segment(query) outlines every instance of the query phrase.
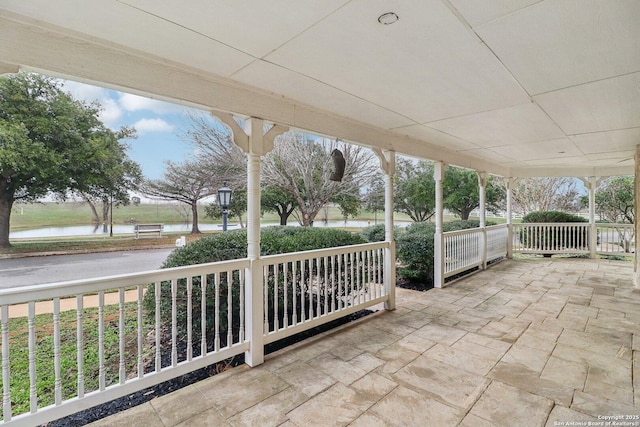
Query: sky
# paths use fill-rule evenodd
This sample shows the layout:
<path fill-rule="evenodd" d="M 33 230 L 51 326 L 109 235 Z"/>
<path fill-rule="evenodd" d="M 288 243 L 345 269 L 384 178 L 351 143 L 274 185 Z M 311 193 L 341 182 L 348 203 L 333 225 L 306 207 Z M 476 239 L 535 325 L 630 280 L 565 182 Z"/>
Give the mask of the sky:
<path fill-rule="evenodd" d="M 124 126 L 134 127 L 137 132 L 137 138 L 124 141 L 129 146 L 128 155 L 134 161 L 140 164 L 143 174 L 146 178 L 155 179 L 162 178 L 164 170 L 164 162 L 168 160 L 179 162 L 189 158 L 193 152 L 193 148 L 182 139 L 180 135 L 188 128 L 188 120 L 186 115 L 187 111 L 199 111 L 182 106 L 135 95 L 66 80 L 62 80 L 64 90 L 71 93 L 74 98 L 90 102 L 96 100 L 104 107 L 99 117 L 105 125 L 114 130 Z"/>

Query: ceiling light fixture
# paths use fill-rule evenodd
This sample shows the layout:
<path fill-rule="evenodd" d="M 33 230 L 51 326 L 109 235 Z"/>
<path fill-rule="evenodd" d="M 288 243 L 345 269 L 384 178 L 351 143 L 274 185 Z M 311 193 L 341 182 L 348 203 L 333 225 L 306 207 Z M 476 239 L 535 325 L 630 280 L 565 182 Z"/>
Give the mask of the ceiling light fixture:
<path fill-rule="evenodd" d="M 384 25 L 389 25 L 394 23 L 398 21 L 399 18 L 397 14 L 393 12 L 388 12 L 379 16 L 378 21 L 380 23 Z"/>

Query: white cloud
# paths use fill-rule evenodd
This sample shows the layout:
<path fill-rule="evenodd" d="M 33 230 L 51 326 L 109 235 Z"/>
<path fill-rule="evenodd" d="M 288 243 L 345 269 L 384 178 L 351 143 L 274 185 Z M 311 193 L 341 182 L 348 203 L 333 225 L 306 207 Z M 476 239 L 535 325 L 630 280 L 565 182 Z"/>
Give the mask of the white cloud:
<path fill-rule="evenodd" d="M 111 128 L 118 128 L 120 125 L 120 120 L 123 115 L 123 111 L 116 100 L 112 96 L 115 92 L 104 88 L 85 84 L 73 81 L 63 80 L 64 85 L 63 89 L 68 92 L 76 99 L 85 101 L 89 103 L 97 100 L 102 107 L 99 117 L 101 121 Z"/>
<path fill-rule="evenodd" d="M 158 114 L 166 114 L 182 112 L 185 109 L 182 106 L 152 99 L 131 94 L 122 93 L 118 101 L 121 107 L 128 111 L 134 112 L 132 111 L 148 110 Z"/>
<path fill-rule="evenodd" d="M 142 119 L 137 121 L 133 126 L 137 131 L 141 133 L 150 132 L 170 132 L 174 130 L 174 126 L 159 118 L 155 118 L 153 119 Z"/>

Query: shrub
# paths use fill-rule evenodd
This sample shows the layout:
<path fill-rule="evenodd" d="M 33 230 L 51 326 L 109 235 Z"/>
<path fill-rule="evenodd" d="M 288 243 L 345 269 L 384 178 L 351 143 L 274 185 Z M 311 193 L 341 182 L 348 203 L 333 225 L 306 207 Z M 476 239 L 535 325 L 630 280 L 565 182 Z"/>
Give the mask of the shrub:
<path fill-rule="evenodd" d="M 532 212 L 526 215 L 522 218 L 522 222 L 527 223 L 550 223 L 573 222 L 588 222 L 588 220 L 582 217 L 564 212 L 558 211 L 535 211 L 537 212 Z"/>
<path fill-rule="evenodd" d="M 433 281 L 434 255 L 434 244 L 435 224 L 428 222 L 416 222 L 409 225 L 397 238 L 397 245 L 396 256 L 402 266 L 398 268 L 397 273 L 402 277 L 411 281 Z"/>
<path fill-rule="evenodd" d="M 588 248 L 589 241 L 588 236 L 589 230 L 586 228 L 568 228 L 554 229 L 546 228 L 542 230 L 530 230 L 522 229 L 519 234 L 519 238 L 522 244 L 534 248 L 556 250 L 568 249 L 569 250 L 579 250 Z M 556 211 L 536 211 L 525 215 L 522 220 L 523 223 L 584 223 L 589 221 L 582 217 L 564 212 Z M 545 254 L 545 256 L 551 256 L 551 254 Z"/>
<path fill-rule="evenodd" d="M 398 235 L 396 256 L 402 265 L 397 271 L 400 276 L 411 281 L 423 281 L 429 284 L 433 282 L 434 266 L 434 246 L 435 224 L 430 222 L 417 222 L 408 226 L 404 232 Z M 446 232 L 479 227 L 479 220 L 456 220 L 443 224 L 443 231 Z M 488 226 L 494 223 L 487 223 Z"/>
<path fill-rule="evenodd" d="M 360 234 L 367 242 L 371 243 L 376 242 L 380 242 L 385 240 L 385 224 L 379 224 L 375 225 L 366 227 L 361 230 Z M 394 239 L 398 240 L 397 239 L 402 230 L 400 227 L 396 226 L 394 228 Z"/>
<path fill-rule="evenodd" d="M 361 236 L 338 229 L 277 226 L 279 227 L 266 227 L 261 230 L 261 255 L 268 255 L 365 243 Z M 202 238 L 172 252 L 161 267 L 166 268 L 244 258 L 247 256 L 247 234 L 245 230 L 234 230 Z M 215 313 L 216 299 L 220 313 L 218 328 L 221 346 L 225 346 L 227 341 L 228 321 L 227 313 L 231 310 L 233 340 L 237 339 L 240 325 L 240 281 L 236 272 L 230 278 L 226 272 L 219 276 L 218 289 L 220 293 L 216 296 L 216 288 L 213 275 L 206 276 L 207 313 Z M 305 300 L 298 308 L 298 319 L 304 306 L 309 311 L 306 316 L 316 315 L 317 306 L 324 307 L 324 301 L 319 305 L 315 295 L 308 292 L 309 282 L 314 278 L 323 278 L 326 265 L 310 260 L 302 270 L 300 261 L 296 265 L 297 283 L 304 283 L 294 293 Z M 192 277 L 192 332 L 195 350 L 199 348 L 195 342 L 201 335 L 201 298 L 202 292 L 201 277 Z M 281 268 L 277 276 L 272 268 L 267 277 L 267 294 L 269 311 L 273 306 L 275 278 L 278 277 L 279 318 L 281 323 L 286 308 L 289 312 L 292 307 L 284 307 L 283 283 L 285 278 Z M 179 336 L 186 337 L 187 302 L 186 279 L 180 279 L 178 283 L 176 320 Z M 172 307 L 170 282 L 162 282 L 160 289 L 161 294 L 160 309 L 161 324 L 165 328 L 171 327 Z M 155 324 L 155 286 L 151 284 L 144 298 L 144 306 L 147 312 L 147 323 Z M 208 316 L 205 327 L 207 337 L 215 337 L 215 316 Z M 231 283 L 232 307 L 228 306 L 228 291 Z M 267 316 L 272 327 L 274 315 L 271 311 Z M 336 293 L 332 298 L 340 298 Z M 300 277 L 304 270 L 304 278 Z"/>

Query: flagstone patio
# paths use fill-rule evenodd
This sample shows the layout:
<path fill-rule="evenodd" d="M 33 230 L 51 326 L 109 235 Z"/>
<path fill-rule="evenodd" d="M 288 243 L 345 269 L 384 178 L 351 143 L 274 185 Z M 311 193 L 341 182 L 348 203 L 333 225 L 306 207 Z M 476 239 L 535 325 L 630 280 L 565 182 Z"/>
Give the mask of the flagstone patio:
<path fill-rule="evenodd" d="M 372 426 L 402 425 L 475 426 L 556 426 L 590 420 L 595 425 L 640 425 L 640 351 L 640 295 L 632 286 L 632 262 L 581 259 L 537 258 L 506 261 L 447 287 L 423 292 L 397 289 L 397 311 L 382 311 L 268 356 L 265 363 L 255 368 L 242 366 L 92 424 L 96 426 L 240 426 L 329 426 L 333 425 Z"/>

